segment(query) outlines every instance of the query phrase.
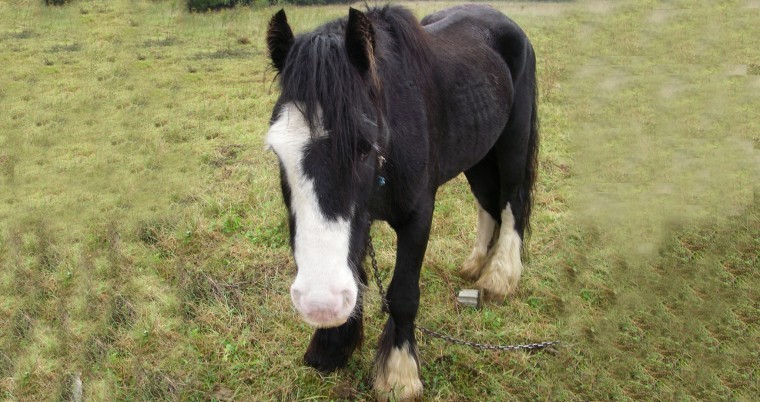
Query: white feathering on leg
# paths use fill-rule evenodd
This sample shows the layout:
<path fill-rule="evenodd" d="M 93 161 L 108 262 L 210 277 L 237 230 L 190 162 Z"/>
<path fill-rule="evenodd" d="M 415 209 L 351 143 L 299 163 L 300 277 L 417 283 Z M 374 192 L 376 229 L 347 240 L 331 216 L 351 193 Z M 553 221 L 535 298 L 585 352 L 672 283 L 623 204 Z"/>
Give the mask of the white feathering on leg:
<path fill-rule="evenodd" d="M 460 275 L 465 278 L 473 280 L 478 278 L 487 260 L 488 247 L 494 235 L 494 231 L 496 224 L 495 220 L 478 203 L 478 219 L 477 232 L 475 244 L 470 255 L 463 264 L 460 270 Z"/>
<path fill-rule="evenodd" d="M 419 377 L 419 369 L 418 362 L 410 351 L 410 347 L 408 343 L 404 343 L 401 348 L 393 347 L 389 355 L 384 368 L 377 368 L 374 386 L 379 401 L 386 401 L 390 400 L 401 401 L 405 401 L 417 399 L 422 395 L 423 387 L 422 383 Z"/>
<path fill-rule="evenodd" d="M 484 289 L 488 295 L 495 297 L 503 297 L 515 291 L 522 272 L 522 263 L 520 258 L 521 240 L 514 227 L 515 220 L 511 210 L 509 202 L 502 212 L 502 221 L 499 238 L 493 248 L 491 258 L 476 284 L 480 288 Z"/>

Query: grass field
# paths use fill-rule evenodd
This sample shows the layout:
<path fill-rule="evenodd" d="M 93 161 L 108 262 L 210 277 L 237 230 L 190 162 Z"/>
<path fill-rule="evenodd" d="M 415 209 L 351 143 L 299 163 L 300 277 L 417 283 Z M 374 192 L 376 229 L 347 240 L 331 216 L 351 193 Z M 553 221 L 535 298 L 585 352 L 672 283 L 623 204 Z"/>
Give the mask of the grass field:
<path fill-rule="evenodd" d="M 85 400 L 371 400 L 371 362 L 384 318 L 373 286 L 366 307 L 366 342 L 345 370 L 324 377 L 300 362 L 312 330 L 297 317 L 288 294 L 293 271 L 274 155 L 264 152 L 263 139 L 278 88 L 265 56 L 264 32 L 274 8 L 242 8 L 204 15 L 188 14 L 180 2 L 138 0 L 80 1 L 61 7 L 47 7 L 36 1 L 0 1 L 0 400 L 74 400 L 80 383 Z M 420 324 L 483 342 L 508 343 L 560 339 L 556 353 L 484 353 L 420 336 L 419 343 L 426 400 L 754 400 L 760 393 L 760 156 L 760 1 L 677 1 L 493 3 L 524 27 L 538 53 L 542 139 L 540 176 L 526 267 L 518 294 L 478 311 L 456 307 L 454 292 L 472 286 L 455 275 L 475 239 L 476 206 L 464 180 L 459 177 L 440 189 L 432 234 L 423 270 Z M 346 13 L 347 6 L 287 8 L 288 18 L 298 33 Z M 386 224 L 373 227 L 381 266 L 392 267 L 394 237 Z M 419 2 L 406 4 L 420 17 L 451 3 Z"/>

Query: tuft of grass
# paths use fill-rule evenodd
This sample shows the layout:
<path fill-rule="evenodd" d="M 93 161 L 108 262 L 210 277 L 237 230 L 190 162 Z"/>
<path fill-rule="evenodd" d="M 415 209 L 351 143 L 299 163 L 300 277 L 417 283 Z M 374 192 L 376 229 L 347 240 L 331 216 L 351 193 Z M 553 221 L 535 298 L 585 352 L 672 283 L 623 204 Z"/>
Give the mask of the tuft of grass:
<path fill-rule="evenodd" d="M 243 59 L 255 56 L 256 54 L 250 51 L 243 49 L 236 48 L 238 49 L 222 49 L 210 52 L 197 53 L 194 57 L 195 60 L 210 59 Z"/>
<path fill-rule="evenodd" d="M 48 53 L 71 52 L 77 52 L 82 50 L 82 45 L 78 43 L 72 43 L 70 44 L 56 44 L 50 47 Z"/>
<path fill-rule="evenodd" d="M 178 38 L 174 37 L 163 37 L 165 38 L 153 39 L 149 39 L 143 42 L 143 47 L 162 47 L 173 46 L 178 43 Z"/>

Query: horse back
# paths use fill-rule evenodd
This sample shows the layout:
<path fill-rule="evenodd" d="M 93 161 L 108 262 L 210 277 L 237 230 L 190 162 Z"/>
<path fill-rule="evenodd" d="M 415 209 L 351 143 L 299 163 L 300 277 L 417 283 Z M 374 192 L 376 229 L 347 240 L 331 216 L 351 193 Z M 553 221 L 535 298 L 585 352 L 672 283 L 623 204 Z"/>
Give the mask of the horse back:
<path fill-rule="evenodd" d="M 509 119 L 515 92 L 514 87 L 525 68 L 529 44 L 525 35 L 517 25 L 502 13 L 488 6 L 471 4 L 454 7 L 437 12 L 424 18 L 421 23 L 430 36 L 433 55 L 435 59 L 436 90 L 439 98 L 439 117 L 436 142 L 438 150 L 439 168 L 442 183 L 472 166 L 485 156 L 501 135 Z"/>
<path fill-rule="evenodd" d="M 524 56 L 530 45 L 527 36 L 517 24 L 501 12 L 488 5 L 480 4 L 467 4 L 456 6 L 439 11 L 423 18 L 420 23 L 431 36 L 440 40 L 448 41 L 460 38 L 469 41 L 476 41 L 485 43 L 503 57 L 511 67 L 519 67 L 517 62 L 524 62 Z"/>

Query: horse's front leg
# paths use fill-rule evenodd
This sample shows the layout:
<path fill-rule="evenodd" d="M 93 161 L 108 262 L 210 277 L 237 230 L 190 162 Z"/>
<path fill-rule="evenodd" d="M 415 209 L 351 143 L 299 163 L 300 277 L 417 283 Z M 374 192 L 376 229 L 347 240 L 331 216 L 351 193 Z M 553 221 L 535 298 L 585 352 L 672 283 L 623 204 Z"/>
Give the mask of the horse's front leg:
<path fill-rule="evenodd" d="M 420 397 L 423 387 L 420 377 L 420 366 L 414 333 L 414 324 L 419 304 L 419 276 L 428 240 L 433 209 L 431 202 L 430 209 L 413 214 L 413 218 L 405 224 L 395 228 L 398 236 L 397 257 L 394 273 L 387 294 L 388 307 L 390 315 L 380 339 L 375 364 L 375 379 L 374 386 L 380 400 L 408 400 Z"/>
<path fill-rule="evenodd" d="M 329 372 L 334 371 L 345 366 L 348 360 L 353 353 L 361 344 L 363 340 L 363 329 L 362 306 L 361 297 L 362 293 L 362 289 L 360 288 L 355 309 L 353 313 L 347 322 L 340 326 L 332 328 L 320 328 L 315 331 L 311 339 L 310 343 L 304 356 L 304 361 L 306 365 L 313 367 L 323 372 Z"/>

